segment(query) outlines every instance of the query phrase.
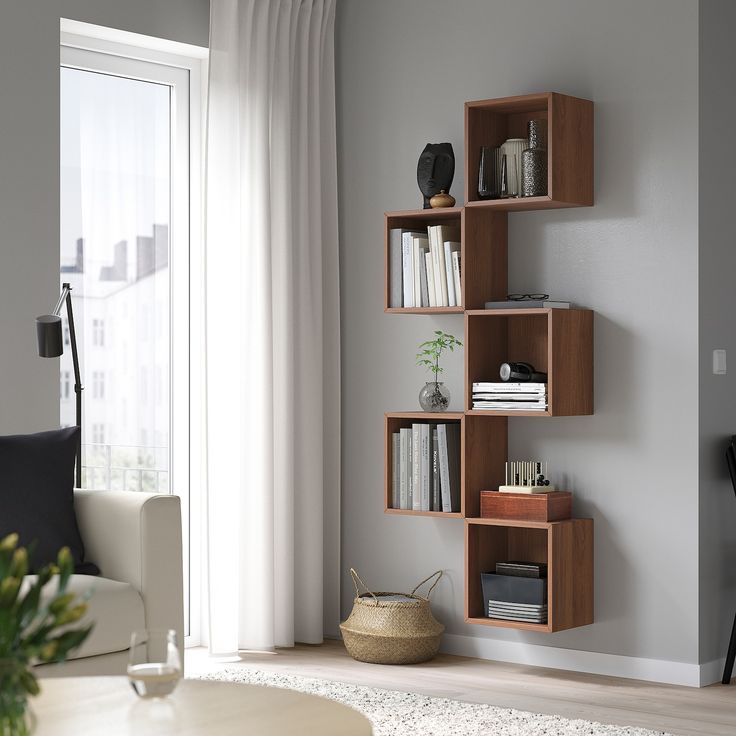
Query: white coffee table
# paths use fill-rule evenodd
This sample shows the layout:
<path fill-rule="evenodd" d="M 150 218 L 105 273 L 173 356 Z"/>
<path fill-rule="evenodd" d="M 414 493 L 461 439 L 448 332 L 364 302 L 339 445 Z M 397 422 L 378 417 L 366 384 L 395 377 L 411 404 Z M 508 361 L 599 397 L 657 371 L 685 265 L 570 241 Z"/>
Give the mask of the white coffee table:
<path fill-rule="evenodd" d="M 169 736 L 287 736 L 291 734 L 302 736 L 372 736 L 370 722 L 361 714 L 346 706 L 324 698 L 283 689 L 240 684 L 183 680 L 172 695 L 162 700 L 143 700 L 136 696 L 125 677 L 82 677 L 76 678 L 52 678 L 40 680 L 41 694 L 32 700 L 31 705 L 38 719 L 37 736 Z"/>

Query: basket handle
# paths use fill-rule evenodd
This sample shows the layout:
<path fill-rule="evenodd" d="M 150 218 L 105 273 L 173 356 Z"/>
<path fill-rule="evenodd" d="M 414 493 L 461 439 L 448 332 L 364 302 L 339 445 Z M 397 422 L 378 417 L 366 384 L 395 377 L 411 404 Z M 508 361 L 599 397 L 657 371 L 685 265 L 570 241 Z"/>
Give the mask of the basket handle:
<path fill-rule="evenodd" d="M 361 597 L 359 586 L 360 584 L 370 596 L 371 595 L 378 605 L 378 600 L 374 593 L 371 591 L 360 577 L 357 572 L 354 568 L 350 568 L 350 573 L 355 587 L 356 597 Z"/>
<path fill-rule="evenodd" d="M 429 581 L 434 577 L 437 576 L 437 578 L 434 582 L 429 589 L 425 598 L 429 599 L 432 591 L 435 587 L 441 578 L 443 574 L 443 570 L 438 570 L 422 581 L 412 590 L 411 595 L 415 595 L 416 591 L 423 585 Z"/>

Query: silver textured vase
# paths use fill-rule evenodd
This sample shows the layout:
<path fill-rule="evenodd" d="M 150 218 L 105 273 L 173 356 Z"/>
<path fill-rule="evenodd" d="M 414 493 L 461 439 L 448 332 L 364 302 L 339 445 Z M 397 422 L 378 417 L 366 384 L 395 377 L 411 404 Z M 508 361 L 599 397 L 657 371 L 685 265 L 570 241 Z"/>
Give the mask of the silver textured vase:
<path fill-rule="evenodd" d="M 529 120 L 528 125 L 529 147 L 521 153 L 521 197 L 546 196 L 548 191 L 547 184 L 548 173 L 547 164 L 547 155 L 545 131 L 545 120 Z"/>
<path fill-rule="evenodd" d="M 419 396 L 419 402 L 422 409 L 428 412 L 442 412 L 446 411 L 449 405 L 450 393 L 443 382 L 430 381 L 425 384 L 420 391 Z"/>

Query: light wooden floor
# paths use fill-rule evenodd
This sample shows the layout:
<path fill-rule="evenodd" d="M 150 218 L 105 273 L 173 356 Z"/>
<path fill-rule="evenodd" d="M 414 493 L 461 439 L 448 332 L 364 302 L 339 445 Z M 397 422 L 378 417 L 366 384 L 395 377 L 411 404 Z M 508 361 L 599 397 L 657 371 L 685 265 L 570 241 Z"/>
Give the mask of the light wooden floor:
<path fill-rule="evenodd" d="M 698 689 L 515 665 L 441 654 L 431 662 L 422 665 L 400 666 L 372 665 L 356 662 L 347 655 L 341 642 L 329 641 L 321 646 L 301 646 L 272 653 L 244 654 L 240 662 L 219 663 L 208 658 L 204 648 L 188 649 L 186 653 L 186 672 L 190 675 L 241 666 L 283 673 L 307 676 L 474 702 L 625 726 L 637 726 L 687 736 L 736 736 L 736 681 L 730 686 L 715 685 Z"/>

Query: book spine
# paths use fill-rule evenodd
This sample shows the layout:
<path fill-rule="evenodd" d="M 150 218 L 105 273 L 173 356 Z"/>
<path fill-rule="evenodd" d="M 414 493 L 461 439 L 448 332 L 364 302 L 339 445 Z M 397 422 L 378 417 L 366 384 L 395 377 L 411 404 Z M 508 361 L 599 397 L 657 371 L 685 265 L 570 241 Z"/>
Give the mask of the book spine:
<path fill-rule="evenodd" d="M 434 272 L 431 253 L 427 253 L 425 256 L 425 266 L 428 282 L 428 290 L 429 306 L 433 307 L 437 306 L 435 290 Z"/>
<path fill-rule="evenodd" d="M 452 257 L 453 272 L 455 283 L 455 289 L 457 304 L 458 306 L 462 306 L 463 302 L 462 296 L 461 279 L 461 257 L 459 252 L 453 252 Z"/>
<path fill-rule="evenodd" d="M 434 297 L 436 306 L 443 306 L 441 289 L 439 275 L 440 277 L 437 248 L 437 226 L 430 226 L 428 229 L 434 287 Z"/>
<path fill-rule="evenodd" d="M 430 483 L 431 479 L 430 450 L 431 426 L 428 424 L 421 424 L 421 494 L 420 511 L 430 511 Z"/>
<path fill-rule="evenodd" d="M 389 306 L 395 308 L 403 306 L 403 271 L 402 248 L 402 229 L 390 229 L 389 250 L 390 267 L 389 302 Z"/>
<path fill-rule="evenodd" d="M 438 433 L 436 428 L 433 428 L 432 433 L 432 502 L 430 511 L 441 511 L 442 509 L 440 494 L 439 456 L 438 441 Z"/>
<path fill-rule="evenodd" d="M 412 492 L 412 509 L 417 511 L 421 510 L 421 424 L 412 424 L 412 482 L 411 486 Z"/>
<path fill-rule="evenodd" d="M 448 302 L 448 306 L 458 306 L 455 294 L 455 283 L 452 262 L 452 245 L 450 241 L 445 241 L 443 245 L 445 260 L 445 271 L 444 276 L 447 284 Z"/>
<path fill-rule="evenodd" d="M 392 478 L 391 501 L 391 508 L 397 509 L 400 508 L 400 466 L 401 462 L 400 455 L 400 432 L 392 433 Z"/>
<path fill-rule="evenodd" d="M 437 430 L 438 434 L 439 465 L 440 473 L 440 487 L 441 493 L 442 511 L 448 513 L 452 510 L 449 480 L 449 469 L 448 464 L 446 424 L 438 424 Z"/>
<path fill-rule="evenodd" d="M 460 428 L 458 424 L 451 424 L 446 426 L 446 440 L 448 464 L 448 472 L 450 499 L 450 511 L 455 512 L 460 511 L 461 507 L 460 490 L 460 478 L 461 474 L 460 463 Z"/>
<path fill-rule="evenodd" d="M 420 261 L 419 265 L 420 269 L 421 307 L 426 307 L 430 305 L 428 287 L 428 276 L 427 271 L 426 258 L 420 256 Z"/>
<path fill-rule="evenodd" d="M 437 269 L 439 284 L 439 294 L 442 306 L 450 306 L 449 299 L 449 295 L 447 281 L 447 270 L 445 262 L 445 256 L 444 245 L 441 238 L 441 226 L 438 226 L 436 238 Z"/>
<path fill-rule="evenodd" d="M 411 508 L 410 503 L 411 458 L 411 430 L 403 427 L 400 431 L 400 499 L 399 508 L 403 509 L 407 509 Z"/>
<path fill-rule="evenodd" d="M 403 307 L 414 307 L 413 272 L 413 256 L 411 236 L 409 232 L 402 235 L 402 255 L 403 277 Z"/>

